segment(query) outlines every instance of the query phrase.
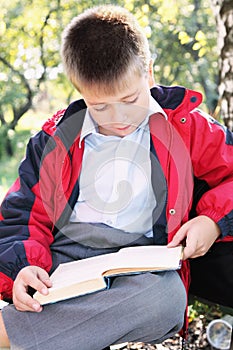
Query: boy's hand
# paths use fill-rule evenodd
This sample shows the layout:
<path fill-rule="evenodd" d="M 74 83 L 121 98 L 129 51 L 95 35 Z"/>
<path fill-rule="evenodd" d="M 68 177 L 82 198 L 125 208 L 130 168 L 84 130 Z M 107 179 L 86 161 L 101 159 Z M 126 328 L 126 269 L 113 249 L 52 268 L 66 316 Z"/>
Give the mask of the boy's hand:
<path fill-rule="evenodd" d="M 206 216 L 202 215 L 190 220 L 183 225 L 177 232 L 170 243 L 169 242 L 168 247 L 174 247 L 180 244 L 185 240 L 185 246 L 183 254 L 183 259 L 191 258 L 195 258 L 199 256 L 203 256 L 209 249 L 218 237 L 220 234 L 220 230 L 217 224 L 213 220 Z"/>
<path fill-rule="evenodd" d="M 42 306 L 28 294 L 28 288 L 31 287 L 40 292 L 41 294 L 46 295 L 48 294 L 48 287 L 52 286 L 49 276 L 47 272 L 41 268 L 36 266 L 27 266 L 22 269 L 18 274 L 14 282 L 13 291 L 13 302 L 17 310 L 22 311 L 31 311 L 38 312 L 42 311 Z"/>

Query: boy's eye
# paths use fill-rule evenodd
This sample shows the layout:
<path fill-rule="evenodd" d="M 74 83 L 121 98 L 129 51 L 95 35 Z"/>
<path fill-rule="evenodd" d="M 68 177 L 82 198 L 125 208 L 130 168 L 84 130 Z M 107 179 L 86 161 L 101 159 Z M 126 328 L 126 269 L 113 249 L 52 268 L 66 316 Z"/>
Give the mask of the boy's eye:
<path fill-rule="evenodd" d="M 100 104 L 96 105 L 93 105 L 92 108 L 97 112 L 102 112 L 106 110 L 108 110 L 106 109 L 110 106 L 107 104 Z M 137 96 L 131 100 L 122 101 L 122 103 L 127 104 L 133 104 L 137 101 L 139 96 Z"/>
<path fill-rule="evenodd" d="M 124 103 L 128 104 L 132 104 L 136 102 L 138 100 L 138 96 L 137 96 L 132 100 L 124 101 Z"/>
<path fill-rule="evenodd" d="M 98 112 L 101 112 L 107 109 L 108 105 L 106 104 L 102 104 L 104 105 L 99 105 L 93 106 L 93 109 Z"/>

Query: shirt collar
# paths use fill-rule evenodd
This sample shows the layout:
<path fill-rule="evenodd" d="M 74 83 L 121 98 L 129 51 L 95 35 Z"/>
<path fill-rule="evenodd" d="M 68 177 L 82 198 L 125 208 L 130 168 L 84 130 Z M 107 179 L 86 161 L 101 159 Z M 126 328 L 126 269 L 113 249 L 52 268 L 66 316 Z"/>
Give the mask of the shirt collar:
<path fill-rule="evenodd" d="M 83 124 L 80 138 L 79 147 L 81 147 L 81 143 L 84 138 L 88 135 L 91 134 L 95 134 L 99 132 L 98 130 L 98 126 L 91 116 L 89 111 L 88 108 L 87 108 Z M 149 105 L 148 114 L 146 118 L 144 120 L 138 127 L 139 128 L 144 127 L 148 121 L 149 117 L 153 114 L 158 113 L 162 114 L 165 118 L 166 119 L 168 119 L 166 114 L 162 108 L 154 98 L 150 95 Z"/>
<path fill-rule="evenodd" d="M 149 106 L 149 112 L 148 116 L 151 116 L 153 114 L 158 113 L 162 114 L 165 118 L 167 120 L 168 118 L 166 113 L 165 112 L 156 100 L 150 95 Z"/>

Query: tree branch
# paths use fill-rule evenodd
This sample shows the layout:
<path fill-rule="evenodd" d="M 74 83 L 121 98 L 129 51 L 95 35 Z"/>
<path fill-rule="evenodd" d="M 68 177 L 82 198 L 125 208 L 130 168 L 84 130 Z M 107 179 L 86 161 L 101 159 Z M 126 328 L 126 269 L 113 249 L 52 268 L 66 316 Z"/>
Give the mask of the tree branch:
<path fill-rule="evenodd" d="M 43 72 L 41 76 L 38 80 L 38 81 L 37 87 L 38 89 L 42 82 L 46 80 L 46 70 L 47 66 L 45 58 L 44 41 L 44 36 L 45 38 L 44 31 L 48 24 L 48 22 L 53 12 L 55 12 L 59 10 L 59 7 L 56 7 L 58 8 L 50 9 L 49 11 L 42 26 L 40 31 L 41 35 L 39 39 L 39 42 L 41 54 L 41 61 L 43 68 Z M 58 5 L 59 6 L 59 2 Z"/>
<path fill-rule="evenodd" d="M 9 124 L 9 128 L 14 129 L 17 124 L 17 123 L 21 116 L 29 110 L 32 105 L 32 100 L 34 93 L 25 77 L 21 72 L 17 70 L 4 58 L 0 56 L 0 61 L 6 66 L 15 74 L 19 77 L 25 87 L 27 92 L 26 97 L 26 101 L 23 105 L 18 108 L 13 107 L 13 120 Z M 1 119 L 2 123 L 4 119 L 5 120 L 3 116 L 3 120 Z"/>
<path fill-rule="evenodd" d="M 27 90 L 32 92 L 31 88 L 27 80 L 23 74 L 19 71 L 14 68 L 6 59 L 0 56 L 0 61 L 6 66 L 14 73 L 18 76 L 23 83 Z"/>

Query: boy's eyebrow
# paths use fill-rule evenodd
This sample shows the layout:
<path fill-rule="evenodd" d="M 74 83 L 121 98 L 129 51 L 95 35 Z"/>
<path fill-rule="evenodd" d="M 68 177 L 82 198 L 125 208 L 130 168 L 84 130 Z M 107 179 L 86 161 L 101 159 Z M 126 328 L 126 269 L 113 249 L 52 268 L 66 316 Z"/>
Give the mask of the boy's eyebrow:
<path fill-rule="evenodd" d="M 130 93 L 130 94 L 120 98 L 121 102 L 122 101 L 131 97 L 137 94 L 138 92 L 138 90 L 137 90 L 132 93 Z M 99 102 L 97 103 L 90 101 L 89 100 L 89 104 L 92 105 L 99 105 L 103 104 L 103 105 L 107 103 L 105 102 L 101 102 L 97 101 Z"/>
<path fill-rule="evenodd" d="M 132 93 L 121 98 L 121 100 L 123 100 L 131 97 L 137 94 L 138 92 L 138 90 L 137 90 Z"/>

